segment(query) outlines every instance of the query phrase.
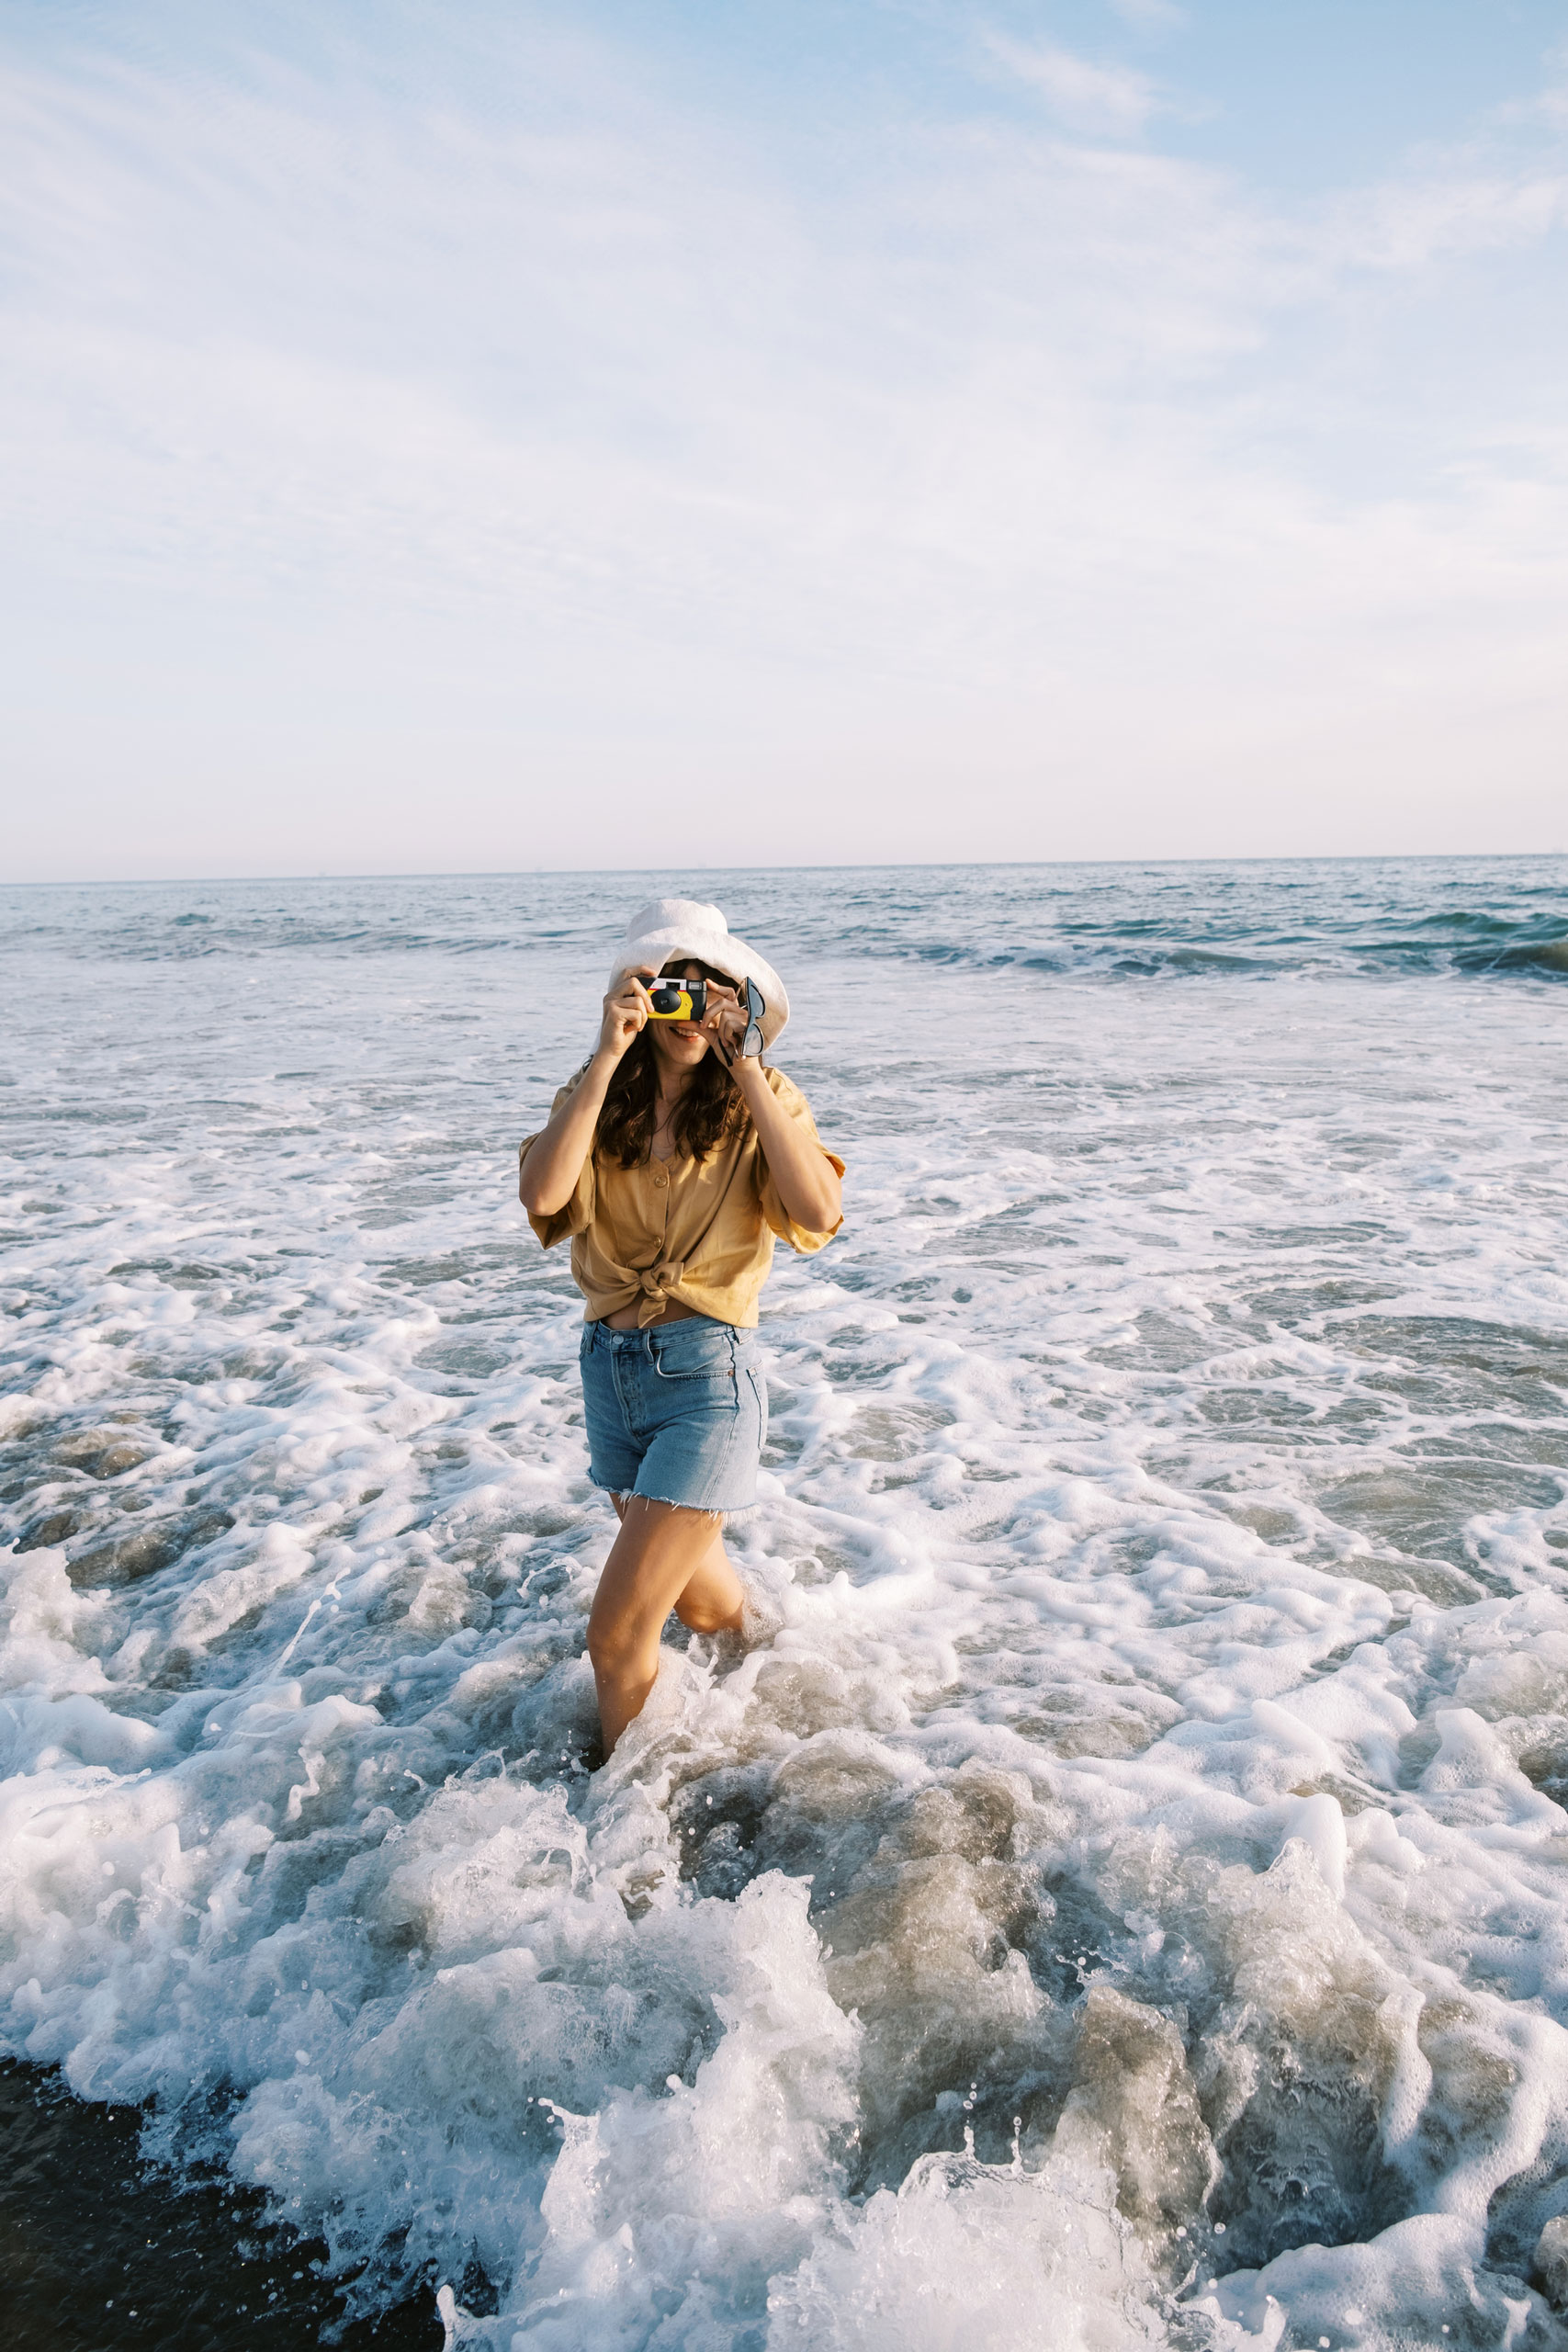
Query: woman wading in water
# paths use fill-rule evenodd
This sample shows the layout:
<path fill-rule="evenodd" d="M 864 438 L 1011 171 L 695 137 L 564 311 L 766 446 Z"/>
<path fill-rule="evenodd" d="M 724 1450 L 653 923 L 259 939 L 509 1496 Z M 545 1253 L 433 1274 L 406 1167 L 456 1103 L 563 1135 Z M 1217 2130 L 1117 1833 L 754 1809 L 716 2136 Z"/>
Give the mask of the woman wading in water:
<path fill-rule="evenodd" d="M 816 1251 L 840 1227 L 841 1162 L 820 1144 L 805 1097 L 762 1057 L 788 1020 L 787 995 L 772 967 L 729 932 L 718 908 L 673 899 L 645 907 L 632 921 L 612 971 L 597 1051 L 555 1100 L 547 1126 L 521 1146 L 519 1195 L 545 1248 L 571 1235 L 571 1272 L 588 1304 L 581 1355 L 592 1480 L 610 1494 L 621 1524 L 596 1592 L 587 1634 L 607 1757 L 657 1679 L 660 1632 L 671 1609 L 693 1632 L 756 1633 L 755 1611 L 722 1544 L 722 1518 L 750 1507 L 767 1417 L 766 1388 L 755 1336 L 758 1295 L 771 1269 L 775 1235 L 800 1251 Z"/>

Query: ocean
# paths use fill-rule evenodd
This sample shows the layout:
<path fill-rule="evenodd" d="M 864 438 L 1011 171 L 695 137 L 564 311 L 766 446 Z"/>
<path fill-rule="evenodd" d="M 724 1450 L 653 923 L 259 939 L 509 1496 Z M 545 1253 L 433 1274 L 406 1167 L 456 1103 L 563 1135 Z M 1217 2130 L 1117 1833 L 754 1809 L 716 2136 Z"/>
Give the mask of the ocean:
<path fill-rule="evenodd" d="M 164 884 L 1 892 L 4 1403 L 0 1409 L 0 2052 L 14 2169 L 2 2283 L 66 2346 L 409 2341 L 495 2352 L 1122 2352 L 1122 2347 L 1563 2346 L 1568 2300 L 1568 858 Z M 614 1520 L 586 1477 L 569 1266 L 534 1241 L 516 1201 L 515 1147 L 592 1045 L 613 942 L 638 902 L 671 890 L 716 899 L 787 978 L 795 1013 L 776 1053 L 848 1164 L 845 1230 L 820 1256 L 780 1262 L 762 1302 L 773 1419 L 760 1508 L 731 1540 L 785 1615 L 777 1641 L 734 1664 L 671 1623 L 656 1705 L 597 1771 L 583 1625 Z"/>

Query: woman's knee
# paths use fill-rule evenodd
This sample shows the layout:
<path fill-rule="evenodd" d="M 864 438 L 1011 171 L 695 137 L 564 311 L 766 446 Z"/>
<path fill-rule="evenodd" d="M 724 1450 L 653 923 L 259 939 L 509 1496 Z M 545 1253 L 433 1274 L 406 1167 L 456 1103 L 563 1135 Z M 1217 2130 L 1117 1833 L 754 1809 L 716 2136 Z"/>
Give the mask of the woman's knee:
<path fill-rule="evenodd" d="M 590 1660 L 597 1673 L 616 1677 L 634 1672 L 645 1662 L 644 1655 L 649 1645 L 646 1629 L 634 1619 L 624 1614 L 596 1611 L 591 1615 L 587 1631 L 587 1648 Z"/>
<path fill-rule="evenodd" d="M 612 1671 L 626 1660 L 629 1645 L 626 1641 L 624 1628 L 609 1618 L 603 1620 L 591 1615 L 587 1632 L 586 1645 L 590 1660 L 597 1672 Z"/>
<path fill-rule="evenodd" d="M 727 1610 L 720 1601 L 711 1596 L 689 1599 L 684 1595 L 677 1601 L 675 1612 L 681 1622 L 689 1631 L 701 1634 L 711 1634 L 733 1623 L 737 1612 L 734 1606 Z"/>

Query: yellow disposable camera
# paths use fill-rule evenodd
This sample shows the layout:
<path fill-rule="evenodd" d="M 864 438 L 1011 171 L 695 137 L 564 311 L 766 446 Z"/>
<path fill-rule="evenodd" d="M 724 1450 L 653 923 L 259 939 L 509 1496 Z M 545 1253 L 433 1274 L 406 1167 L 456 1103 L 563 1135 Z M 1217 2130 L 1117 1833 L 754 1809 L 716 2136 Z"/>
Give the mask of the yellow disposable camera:
<path fill-rule="evenodd" d="M 649 986 L 650 1017 L 656 1020 L 702 1022 L 707 1010 L 707 983 L 705 978 L 691 982 L 659 978 Z"/>

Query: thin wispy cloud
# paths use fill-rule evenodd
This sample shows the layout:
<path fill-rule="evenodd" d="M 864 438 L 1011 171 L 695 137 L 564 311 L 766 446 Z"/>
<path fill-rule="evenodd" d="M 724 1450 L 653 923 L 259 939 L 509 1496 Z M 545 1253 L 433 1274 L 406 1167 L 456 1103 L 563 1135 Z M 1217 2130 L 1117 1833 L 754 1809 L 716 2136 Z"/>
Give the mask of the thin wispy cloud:
<path fill-rule="evenodd" d="M 1411 174 L 1371 191 L 1360 192 L 1329 209 L 1342 233 L 1337 242 L 1330 232 L 1324 243 L 1334 258 L 1398 274 L 1417 272 L 1445 260 L 1538 246 L 1568 222 L 1568 173 L 1555 172 L 1513 175 L 1469 168 L 1459 159 L 1450 170 Z"/>
<path fill-rule="evenodd" d="M 998 62 L 1043 98 L 1049 111 L 1071 130 L 1119 138 L 1137 137 L 1161 106 L 1160 94 L 1145 74 L 1124 66 L 1103 64 L 1052 44 L 1027 43 L 992 33 L 986 45 Z"/>

